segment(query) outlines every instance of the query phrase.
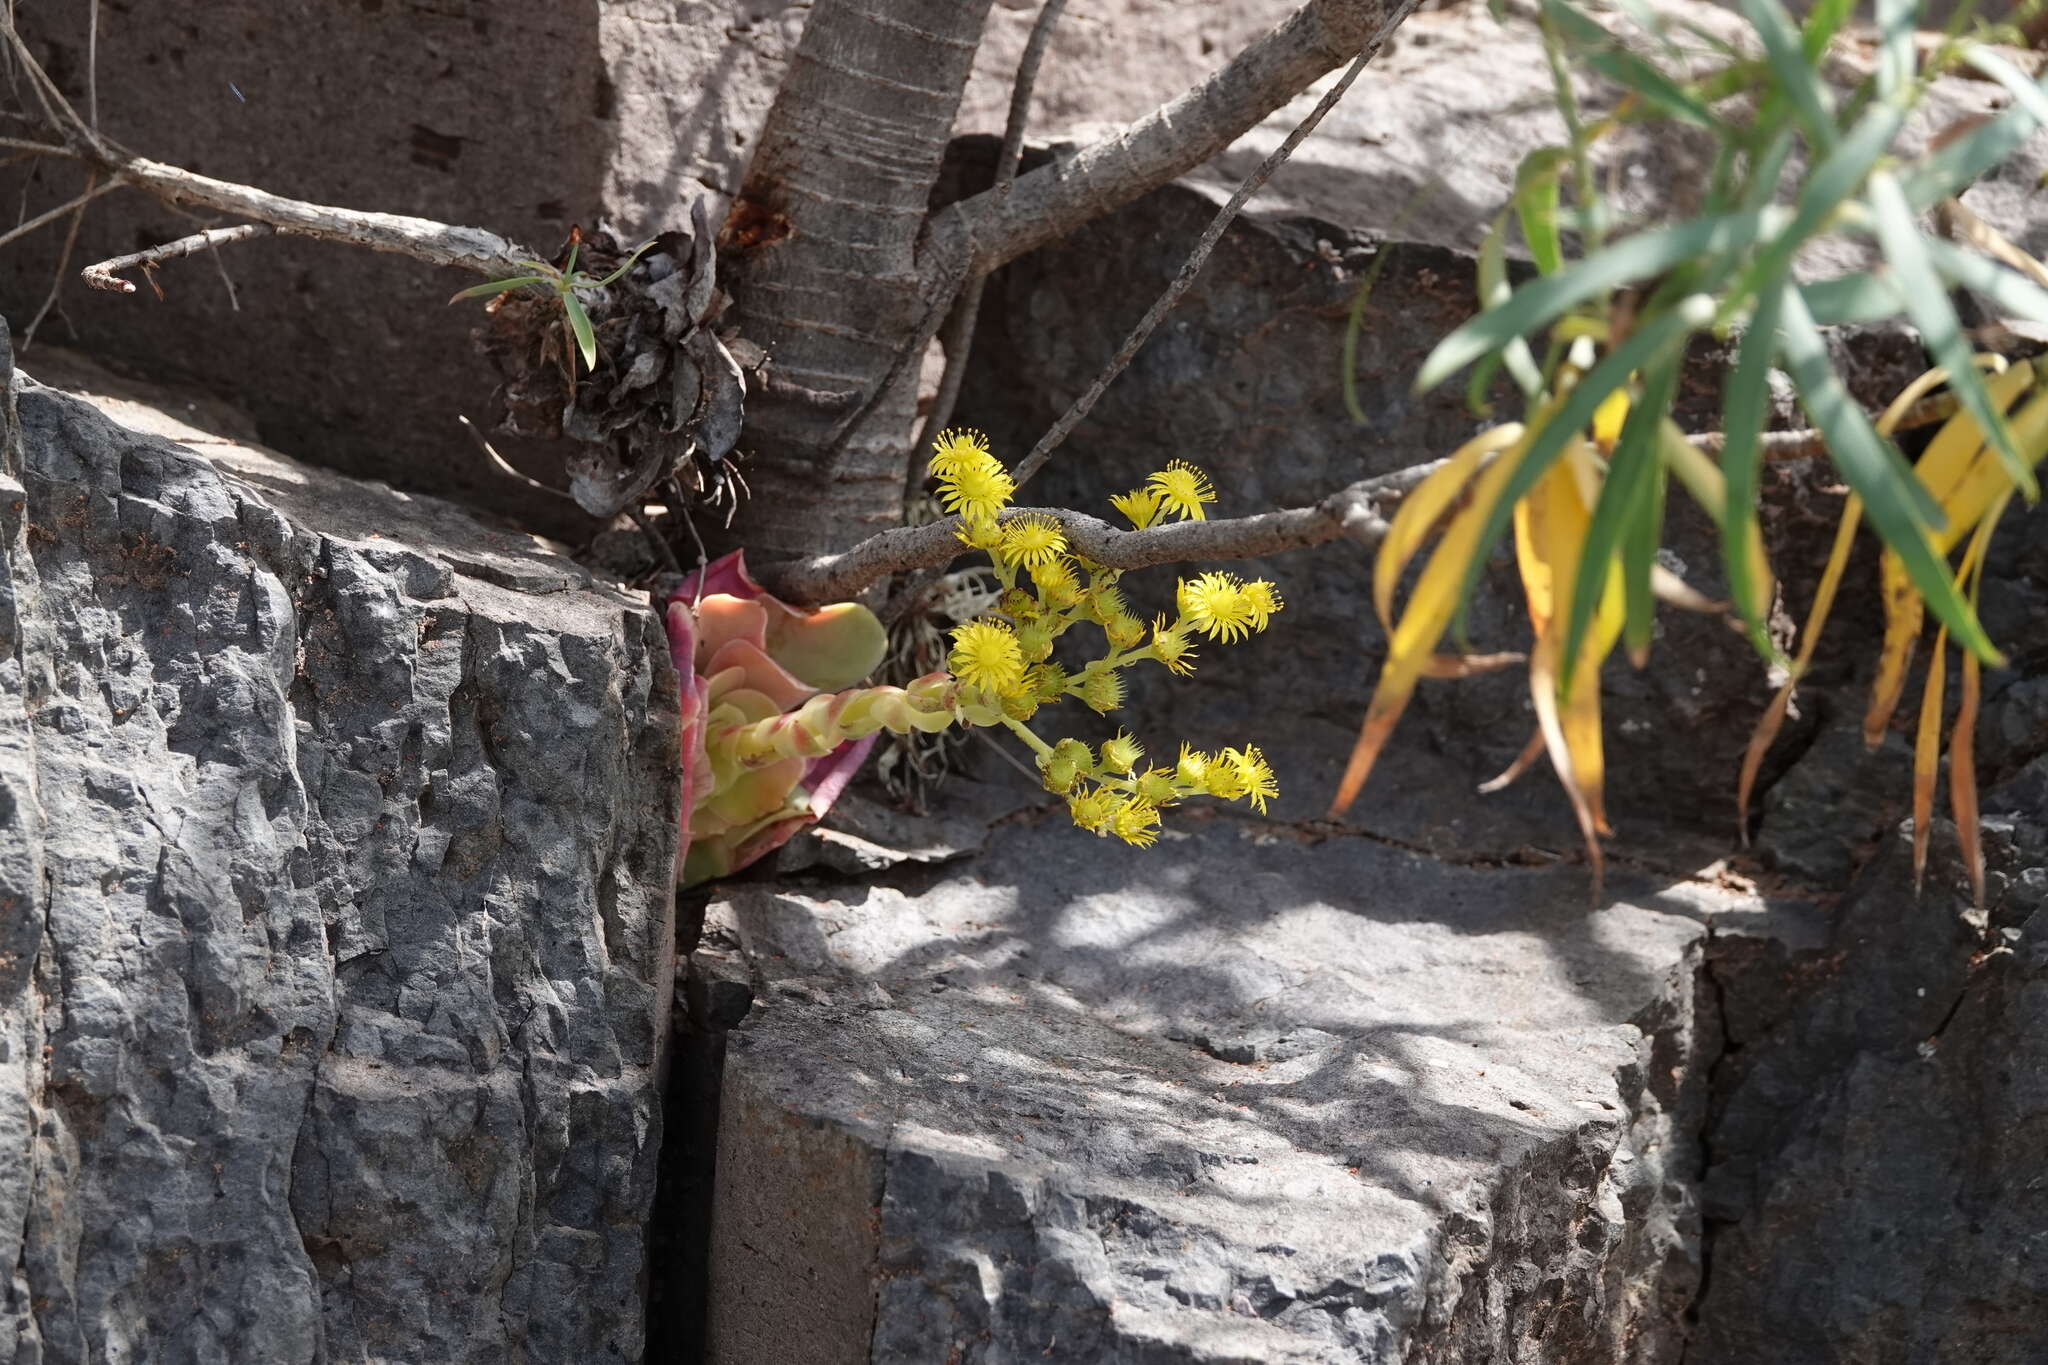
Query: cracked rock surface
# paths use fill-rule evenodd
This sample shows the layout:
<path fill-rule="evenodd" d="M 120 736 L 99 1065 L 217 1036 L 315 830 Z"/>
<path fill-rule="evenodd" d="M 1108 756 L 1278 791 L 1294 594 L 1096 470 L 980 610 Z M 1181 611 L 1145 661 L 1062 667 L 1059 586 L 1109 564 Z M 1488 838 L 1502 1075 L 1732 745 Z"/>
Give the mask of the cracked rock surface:
<path fill-rule="evenodd" d="M 1285 824 L 1174 812 L 1168 841 L 1146 859 L 1077 835 L 1018 784 L 972 860 L 858 883 L 796 878 L 733 887 L 711 903 L 698 969 L 747 975 L 757 1001 L 729 1039 L 711 1258 L 711 1358 L 721 1361 L 997 1361 L 1044 1357 L 1109 1361 L 1675 1360 L 1698 1266 L 1694 1144 L 1717 1023 L 1694 987 L 1705 923 L 1754 910 L 1754 902 L 1702 881 L 1624 872 L 1608 907 L 1593 912 L 1578 868 L 1455 863 L 1363 835 L 1314 841 Z"/>
<path fill-rule="evenodd" d="M 0 544 L 0 1360 L 57 1362 L 534 1361 L 641 1357 L 646 1212 L 660 1137 L 659 1081 L 672 983 L 675 683 L 656 621 L 531 538 L 488 530 L 452 508 L 344 479 L 195 427 L 194 413 L 107 405 L 190 446 L 118 424 L 96 405 L 11 372 Z"/>

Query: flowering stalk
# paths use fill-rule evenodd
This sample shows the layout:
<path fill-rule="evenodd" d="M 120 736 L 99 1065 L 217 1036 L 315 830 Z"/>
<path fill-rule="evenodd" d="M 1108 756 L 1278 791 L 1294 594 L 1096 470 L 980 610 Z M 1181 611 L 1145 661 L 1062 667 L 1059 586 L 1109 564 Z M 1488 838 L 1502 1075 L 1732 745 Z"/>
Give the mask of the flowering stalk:
<path fill-rule="evenodd" d="M 956 725 L 1007 728 L 1031 749 L 1046 789 L 1066 797 L 1076 826 L 1144 847 L 1156 841 L 1160 811 L 1194 795 L 1241 799 L 1262 811 L 1278 792 L 1272 772 L 1256 746 L 1206 753 L 1183 745 L 1173 766 L 1142 767 L 1143 749 L 1126 733 L 1094 748 L 1073 738 L 1048 743 L 1028 726 L 1038 711 L 1072 697 L 1102 714 L 1124 701 L 1123 670 L 1151 662 L 1180 677 L 1192 672 L 1198 640 L 1236 641 L 1263 629 L 1283 604 L 1273 584 L 1212 572 L 1179 583 L 1175 618 L 1156 617 L 1149 627 L 1131 612 L 1117 586 L 1121 573 L 1070 552 L 1062 526 L 1046 516 L 1005 514 L 1016 485 L 976 432 L 945 432 L 931 463 L 943 504 L 963 517 L 962 541 L 990 553 L 1000 590 L 996 612 L 955 629 L 949 667 L 902 686 L 851 686 L 874 669 L 885 648 L 881 628 L 867 608 L 848 602 L 804 613 L 754 585 L 736 554 L 687 579 L 667 610 L 672 650 L 685 685 L 685 885 L 730 873 L 765 854 L 826 812 L 880 731 L 932 733 Z M 1216 494 L 1201 471 L 1175 461 L 1139 489 L 1111 500 L 1140 529 L 1167 517 L 1200 520 Z M 1060 637 L 1083 625 L 1101 631 L 1105 652 L 1072 671 L 1052 657 Z"/>

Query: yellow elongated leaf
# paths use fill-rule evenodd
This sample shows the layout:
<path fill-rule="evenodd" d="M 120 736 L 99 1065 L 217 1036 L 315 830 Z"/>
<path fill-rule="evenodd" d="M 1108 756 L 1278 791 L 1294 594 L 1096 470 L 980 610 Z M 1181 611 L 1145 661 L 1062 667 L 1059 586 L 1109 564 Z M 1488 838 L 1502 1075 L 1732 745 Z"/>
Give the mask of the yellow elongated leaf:
<path fill-rule="evenodd" d="M 1485 467 L 1474 481 L 1471 499 L 1451 518 L 1400 619 L 1390 633 L 1389 650 L 1340 785 L 1326 816 L 1333 820 L 1341 818 L 1354 803 L 1455 613 L 1468 562 L 1475 553 L 1482 531 L 1525 449 L 1519 442 Z"/>
<path fill-rule="evenodd" d="M 1983 433 L 1969 414 L 1960 411 L 1943 423 L 1915 464 L 1915 472 L 1945 512 L 1950 510 L 1950 503 L 1965 474 L 1986 448 Z M 2032 385 L 2035 376 L 2030 362 L 2020 362 L 1993 376 L 1985 385 L 1995 405 L 2003 412 Z M 1996 357 L 1980 357 L 1980 362 L 2003 363 Z"/>
<path fill-rule="evenodd" d="M 1453 453 L 1444 467 L 1432 473 L 1403 498 L 1375 555 L 1373 591 L 1376 610 L 1383 625 L 1392 629 L 1392 602 L 1403 571 L 1446 511 L 1456 502 L 1485 458 L 1523 438 L 1522 424 L 1508 423 L 1480 434 Z"/>
<path fill-rule="evenodd" d="M 1937 553 L 1948 554 L 1991 508 L 2011 491 L 2012 485 L 2000 461 L 1980 455 L 1968 468 L 1943 508 L 1948 524 L 1932 537 Z M 2048 389 L 2042 389 L 2013 416 L 2010 423 L 2014 442 L 2024 459 L 2037 464 L 2048 450 Z"/>
<path fill-rule="evenodd" d="M 1862 726 L 1863 738 L 1867 748 L 1879 747 L 1903 691 L 1907 670 L 1925 619 L 1925 604 L 1899 557 L 1887 549 L 1880 557 L 1880 588 L 1885 624 L 1878 666 Z"/>
<path fill-rule="evenodd" d="M 1971 883 L 1974 907 L 1983 908 L 1985 893 L 1980 814 L 1974 762 L 1974 735 L 1981 697 L 1981 665 L 1973 654 L 1963 651 L 1958 711 L 1950 739 L 1950 802 L 1958 832 L 1959 850 Z M 1982 520 L 1966 555 L 1962 573 L 1968 581 L 1969 600 L 1974 611 L 1980 594 L 1982 574 L 1991 533 L 2012 497 L 2010 490 Z"/>
<path fill-rule="evenodd" d="M 1915 747 L 1913 775 L 1913 872 L 1916 892 L 1923 883 L 1935 786 L 1938 774 L 1940 734 L 1944 703 L 1947 632 L 1945 628 L 1937 632 L 1924 683 Z"/>
<path fill-rule="evenodd" d="M 1515 508 L 1516 549 L 1535 640 L 1530 669 L 1532 696 L 1553 766 L 1578 818 L 1597 886 L 1604 872 L 1598 836 L 1607 831 L 1603 807 L 1604 761 L 1599 724 L 1598 664 L 1618 636 L 1622 616 L 1618 567 L 1613 567 L 1593 626 L 1588 632 L 1569 696 L 1558 696 L 1560 666 L 1565 645 L 1563 612 L 1567 608 L 1592 513 L 1580 482 L 1593 456 L 1583 441 L 1575 440 Z"/>
<path fill-rule="evenodd" d="M 1488 794 L 1505 788 L 1518 779 L 1545 751 L 1546 743 L 1543 731 L 1540 727 L 1531 735 L 1520 754 L 1499 775 L 1479 785 L 1477 789 L 1481 794 Z"/>

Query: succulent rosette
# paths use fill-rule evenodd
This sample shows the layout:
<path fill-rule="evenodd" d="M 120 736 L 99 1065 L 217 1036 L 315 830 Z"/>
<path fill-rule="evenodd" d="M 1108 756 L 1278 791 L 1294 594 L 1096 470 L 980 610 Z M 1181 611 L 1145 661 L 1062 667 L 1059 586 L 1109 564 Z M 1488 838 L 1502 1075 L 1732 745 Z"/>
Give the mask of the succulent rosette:
<path fill-rule="evenodd" d="M 671 652 L 682 684 L 684 824 L 680 876 L 685 886 L 734 872 L 783 844 L 804 826 L 822 818 L 855 774 L 873 744 L 873 729 L 851 739 L 835 723 L 858 693 L 823 696 L 857 684 L 879 665 L 886 647 L 883 627 L 867 607 L 848 602 L 811 610 L 795 609 L 761 588 L 746 572 L 742 552 L 735 551 L 689 576 L 669 601 L 665 617 Z"/>

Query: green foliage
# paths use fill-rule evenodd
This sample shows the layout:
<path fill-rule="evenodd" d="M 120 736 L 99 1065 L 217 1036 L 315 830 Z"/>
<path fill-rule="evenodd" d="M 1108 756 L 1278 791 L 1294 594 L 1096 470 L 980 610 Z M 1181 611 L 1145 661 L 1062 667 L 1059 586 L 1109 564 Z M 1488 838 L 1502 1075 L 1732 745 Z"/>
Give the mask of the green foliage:
<path fill-rule="evenodd" d="M 532 273 L 498 279 L 461 290 L 451 297 L 450 304 L 474 298 L 495 298 L 522 288 L 547 288 L 555 293 L 586 370 L 596 370 L 598 351 L 594 328 L 577 292 L 604 289 L 615 283 L 655 243 L 652 238 L 633 251 L 613 272 L 600 278 L 574 268 L 581 249 L 580 235 L 572 238 L 566 265 L 560 268 L 538 260 L 523 260 L 519 263 L 530 268 Z"/>

